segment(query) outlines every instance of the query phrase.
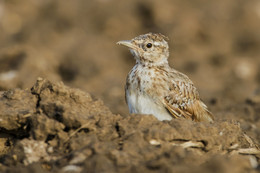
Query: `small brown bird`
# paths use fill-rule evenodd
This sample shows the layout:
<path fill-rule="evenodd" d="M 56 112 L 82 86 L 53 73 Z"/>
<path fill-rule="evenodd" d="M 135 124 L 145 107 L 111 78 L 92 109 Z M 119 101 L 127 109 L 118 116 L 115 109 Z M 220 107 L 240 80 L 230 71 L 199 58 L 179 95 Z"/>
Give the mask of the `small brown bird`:
<path fill-rule="evenodd" d="M 136 60 L 136 64 L 129 73 L 127 77 L 125 89 L 125 94 L 130 113 L 147 114 L 153 114 L 158 120 L 170 120 L 173 118 L 184 118 L 196 121 L 200 121 L 213 122 L 213 116 L 204 103 L 199 99 L 199 94 L 192 81 L 184 74 L 170 67 L 168 63 L 169 51 L 168 43 L 167 42 L 168 38 L 161 34 L 153 33 L 149 33 L 147 34 L 141 35 L 131 40 L 119 41 L 117 44 L 123 45 L 128 47 Z"/>

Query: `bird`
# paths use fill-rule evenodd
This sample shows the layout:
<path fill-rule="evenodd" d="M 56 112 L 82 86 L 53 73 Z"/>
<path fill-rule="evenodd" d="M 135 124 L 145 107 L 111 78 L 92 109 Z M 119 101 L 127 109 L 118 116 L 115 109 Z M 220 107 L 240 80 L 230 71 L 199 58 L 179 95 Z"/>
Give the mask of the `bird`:
<path fill-rule="evenodd" d="M 179 119 L 179 118 L 191 120 L 197 122 L 214 122 L 213 114 L 208 109 L 206 105 L 200 99 L 198 91 L 188 76 L 180 72 L 169 66 L 168 60 L 169 56 L 169 47 L 168 42 L 169 38 L 160 33 L 153 33 L 149 32 L 149 33 L 138 36 L 130 40 L 124 40 L 117 42 L 118 45 L 122 45 L 128 47 L 132 55 L 134 56 L 136 63 L 127 76 L 125 88 L 125 99 L 131 114 L 150 114 L 155 116 L 159 121 L 167 120 L 171 120 L 174 118 Z"/>

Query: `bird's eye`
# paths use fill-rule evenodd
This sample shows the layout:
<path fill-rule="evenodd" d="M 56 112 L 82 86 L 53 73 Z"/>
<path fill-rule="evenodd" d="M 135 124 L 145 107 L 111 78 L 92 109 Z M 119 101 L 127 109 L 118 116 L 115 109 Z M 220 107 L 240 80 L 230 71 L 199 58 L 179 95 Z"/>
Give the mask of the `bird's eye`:
<path fill-rule="evenodd" d="M 152 47 L 152 43 L 148 43 L 146 46 L 147 48 L 151 48 Z"/>

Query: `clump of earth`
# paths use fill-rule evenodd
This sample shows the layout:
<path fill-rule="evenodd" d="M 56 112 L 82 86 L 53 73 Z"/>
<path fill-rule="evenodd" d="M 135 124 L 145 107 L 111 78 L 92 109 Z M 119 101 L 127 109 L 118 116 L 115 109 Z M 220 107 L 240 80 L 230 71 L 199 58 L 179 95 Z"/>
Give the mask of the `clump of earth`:
<path fill-rule="evenodd" d="M 215 170 L 222 172 L 241 172 L 258 169 L 260 154 L 259 146 L 256 140 L 245 133 L 237 121 L 217 121 L 213 123 L 199 123 L 183 119 L 174 119 L 170 121 L 159 121 L 152 115 L 129 115 L 125 117 L 113 113 L 104 105 L 102 101 L 93 99 L 89 94 L 78 89 L 74 89 L 66 86 L 62 83 L 53 83 L 45 79 L 39 78 L 30 90 L 15 89 L 3 92 L 0 97 L 0 105 L 1 111 L 0 115 L 1 139 L 1 171 L 41 171 L 82 172 L 86 171 L 101 172 L 173 172 L 186 172 L 191 169 L 196 172 Z"/>

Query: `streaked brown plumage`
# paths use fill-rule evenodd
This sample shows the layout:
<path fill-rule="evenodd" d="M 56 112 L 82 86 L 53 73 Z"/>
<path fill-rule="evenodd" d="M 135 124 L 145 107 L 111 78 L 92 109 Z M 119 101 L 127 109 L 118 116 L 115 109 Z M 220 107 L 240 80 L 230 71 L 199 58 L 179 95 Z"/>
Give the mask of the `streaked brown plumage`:
<path fill-rule="evenodd" d="M 147 34 L 141 35 L 131 40 L 124 41 L 120 41 L 117 43 L 129 47 L 131 52 L 136 60 L 136 64 L 128 74 L 125 89 L 126 95 L 126 99 L 130 112 L 131 113 L 152 114 L 160 120 L 169 120 L 173 118 L 184 118 L 196 121 L 202 121 L 213 122 L 213 115 L 208 110 L 206 105 L 200 100 L 198 92 L 191 80 L 184 74 L 172 68 L 168 64 L 169 50 L 167 40 L 168 38 L 161 34 L 149 33 Z"/>

